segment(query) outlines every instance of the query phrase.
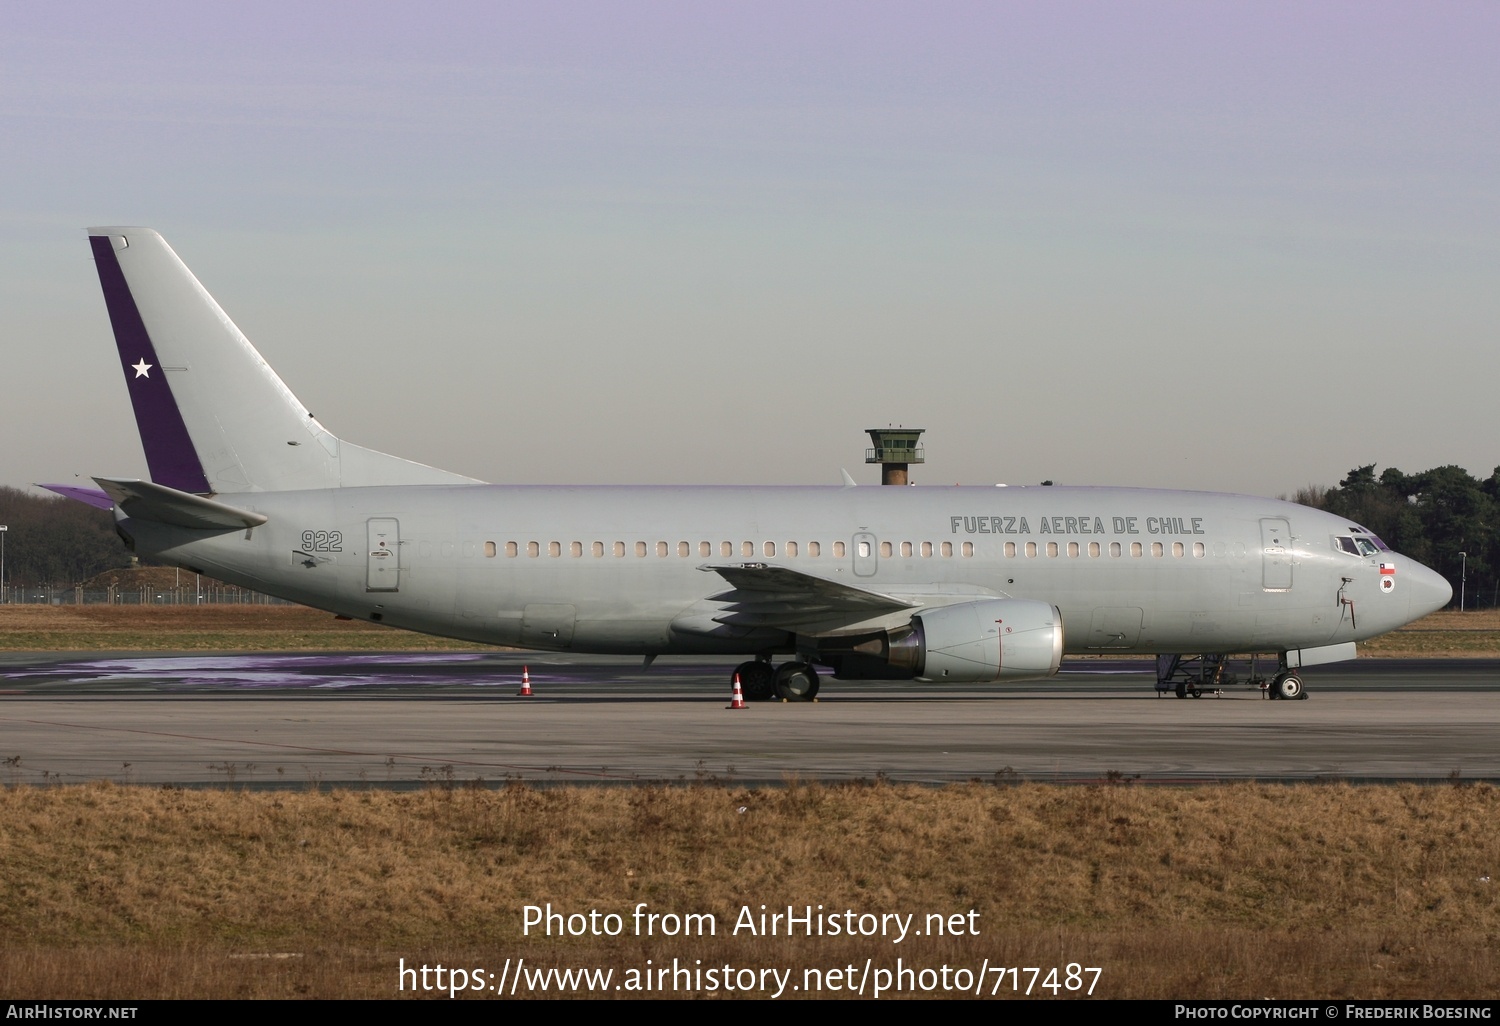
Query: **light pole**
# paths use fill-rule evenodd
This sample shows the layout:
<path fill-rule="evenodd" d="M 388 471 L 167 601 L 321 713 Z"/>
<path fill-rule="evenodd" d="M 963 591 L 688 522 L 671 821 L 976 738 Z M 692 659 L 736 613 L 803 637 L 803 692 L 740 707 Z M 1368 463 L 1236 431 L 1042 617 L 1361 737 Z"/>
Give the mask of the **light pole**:
<path fill-rule="evenodd" d="M 4 585 L 5 581 L 4 568 L 4 543 L 6 535 L 8 531 L 8 525 L 0 525 L 0 603 L 5 603 L 5 589 Z"/>
<path fill-rule="evenodd" d="M 1465 604 L 1466 578 L 1466 562 L 1467 552 L 1460 551 L 1460 556 L 1462 557 L 1461 568 L 1461 593 L 1460 612 L 1464 612 Z"/>

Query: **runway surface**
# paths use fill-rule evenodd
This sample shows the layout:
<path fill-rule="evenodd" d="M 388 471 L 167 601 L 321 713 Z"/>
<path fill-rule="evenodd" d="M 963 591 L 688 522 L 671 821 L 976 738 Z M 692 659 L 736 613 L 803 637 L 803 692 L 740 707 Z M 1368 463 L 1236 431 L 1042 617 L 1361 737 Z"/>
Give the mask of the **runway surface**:
<path fill-rule="evenodd" d="M 1007 685 L 934 686 L 903 682 L 826 682 L 816 704 L 759 703 L 729 712 L 726 664 L 665 657 L 648 670 L 622 658 L 508 653 L 182 655 L 49 653 L 0 655 L 0 783 L 122 782 L 264 787 L 409 786 L 466 780 L 543 782 L 730 781 L 752 784 L 887 778 L 902 781 L 1138 779 L 1171 783 L 1231 779 L 1500 780 L 1500 661 L 1367 660 L 1316 668 L 1307 674 L 1310 701 L 1269 701 L 1247 685 L 1197 700 L 1156 697 L 1151 662 L 1071 661 L 1054 681 Z M 523 663 L 530 667 L 535 696 L 516 698 Z"/>

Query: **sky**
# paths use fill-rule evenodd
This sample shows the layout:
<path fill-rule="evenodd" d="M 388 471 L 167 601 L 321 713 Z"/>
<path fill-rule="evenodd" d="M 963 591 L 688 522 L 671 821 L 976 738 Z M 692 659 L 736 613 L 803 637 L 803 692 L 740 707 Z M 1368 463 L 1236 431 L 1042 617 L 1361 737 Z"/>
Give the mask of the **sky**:
<path fill-rule="evenodd" d="M 1411 472 L 1454 463 L 1486 478 L 1500 461 L 1493 393 L 1500 378 L 1500 4 L 1478 3 L 658 2 L 472 3 L 0 3 L 0 485 L 146 474 L 84 229 L 126 223 L 157 228 L 319 421 L 345 439 L 497 483 L 830 483 L 879 480 L 863 462 L 867 428 L 898 423 L 927 429 L 917 484 L 1102 484 L 1285 494 L 1373 462 Z"/>

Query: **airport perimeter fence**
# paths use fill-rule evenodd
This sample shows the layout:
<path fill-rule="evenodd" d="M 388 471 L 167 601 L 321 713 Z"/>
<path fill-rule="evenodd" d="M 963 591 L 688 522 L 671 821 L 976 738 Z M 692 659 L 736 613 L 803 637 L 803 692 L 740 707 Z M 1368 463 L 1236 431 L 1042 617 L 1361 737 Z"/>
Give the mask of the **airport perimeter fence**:
<path fill-rule="evenodd" d="M 243 588 L 216 584 L 211 586 L 206 583 L 198 587 L 154 588 L 138 586 L 111 587 L 104 589 L 87 589 L 77 586 L 6 586 L 0 593 L 0 604 L 29 605 L 86 605 L 103 604 L 126 605 L 296 605 L 286 600 Z"/>

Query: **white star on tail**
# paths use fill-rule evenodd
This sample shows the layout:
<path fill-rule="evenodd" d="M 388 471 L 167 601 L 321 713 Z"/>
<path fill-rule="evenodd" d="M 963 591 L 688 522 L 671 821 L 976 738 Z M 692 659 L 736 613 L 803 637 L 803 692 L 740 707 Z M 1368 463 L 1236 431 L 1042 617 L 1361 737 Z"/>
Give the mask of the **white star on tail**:
<path fill-rule="evenodd" d="M 136 371 L 136 378 L 145 377 L 149 378 L 149 371 L 154 365 L 148 364 L 142 357 L 136 365 L 132 365 L 132 369 Z"/>

